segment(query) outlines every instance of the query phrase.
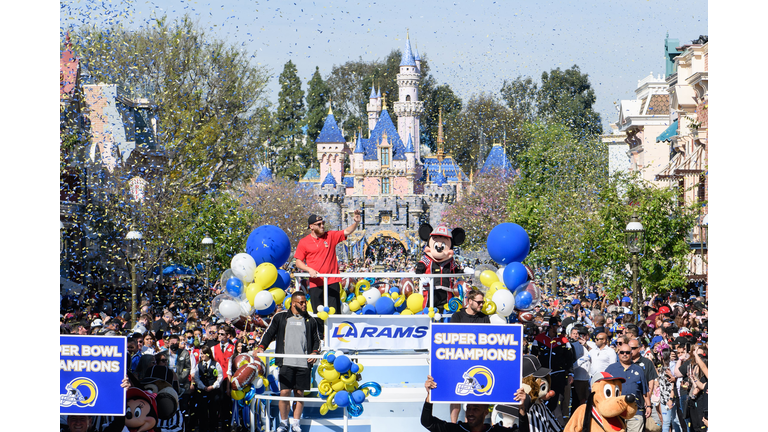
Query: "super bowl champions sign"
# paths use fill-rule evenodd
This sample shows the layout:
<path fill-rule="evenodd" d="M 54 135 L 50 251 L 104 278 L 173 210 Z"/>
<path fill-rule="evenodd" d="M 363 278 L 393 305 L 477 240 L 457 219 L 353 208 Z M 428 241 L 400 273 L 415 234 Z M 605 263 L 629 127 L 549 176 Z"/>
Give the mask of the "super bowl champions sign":
<path fill-rule="evenodd" d="M 126 337 L 62 335 L 60 339 L 60 414 L 97 415 L 125 415 L 125 391 L 120 384 L 126 375 Z"/>
<path fill-rule="evenodd" d="M 429 338 L 430 318 L 426 315 L 401 316 L 394 320 L 392 316 L 362 315 L 329 315 L 327 322 L 330 330 L 327 336 L 330 349 L 364 350 L 369 349 L 429 349 Z"/>
<path fill-rule="evenodd" d="M 521 387 L 522 375 L 522 351 L 523 329 L 522 325 L 506 325 L 433 323 L 431 328 L 430 365 L 430 374 L 438 386 L 431 390 L 431 402 L 506 404 L 519 404 L 514 399 L 515 392 Z"/>

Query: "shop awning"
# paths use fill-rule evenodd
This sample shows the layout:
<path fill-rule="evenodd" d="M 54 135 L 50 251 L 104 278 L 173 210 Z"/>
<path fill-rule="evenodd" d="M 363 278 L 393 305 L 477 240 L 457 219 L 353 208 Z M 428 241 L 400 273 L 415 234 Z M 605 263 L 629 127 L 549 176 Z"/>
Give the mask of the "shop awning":
<path fill-rule="evenodd" d="M 673 136 L 677 135 L 678 121 L 679 120 L 675 120 L 669 127 L 656 138 L 656 142 L 670 141 Z"/>

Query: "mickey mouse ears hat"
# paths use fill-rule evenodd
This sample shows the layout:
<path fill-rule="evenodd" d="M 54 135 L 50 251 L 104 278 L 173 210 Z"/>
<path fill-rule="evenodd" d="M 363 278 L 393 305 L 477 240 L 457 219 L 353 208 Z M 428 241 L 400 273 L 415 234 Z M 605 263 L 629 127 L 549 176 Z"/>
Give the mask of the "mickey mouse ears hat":
<path fill-rule="evenodd" d="M 156 395 L 142 390 L 138 388 L 134 387 L 127 388 L 126 399 L 127 400 L 139 399 L 147 401 L 151 405 L 154 412 L 156 413 L 158 412 L 157 408 Z"/>
<path fill-rule="evenodd" d="M 594 386 L 595 383 L 606 380 L 617 380 L 623 383 L 626 382 L 626 379 L 619 377 L 613 377 L 610 373 L 604 372 L 598 372 L 592 375 L 591 380 L 590 386 Z"/>

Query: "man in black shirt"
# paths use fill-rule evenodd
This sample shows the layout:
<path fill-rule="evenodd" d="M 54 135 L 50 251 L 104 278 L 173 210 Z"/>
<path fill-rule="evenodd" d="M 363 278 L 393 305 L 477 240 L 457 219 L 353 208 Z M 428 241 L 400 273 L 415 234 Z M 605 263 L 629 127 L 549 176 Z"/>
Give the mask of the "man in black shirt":
<path fill-rule="evenodd" d="M 484 298 L 484 294 L 480 291 L 476 289 L 471 289 L 467 295 L 466 308 L 455 312 L 451 317 L 451 323 L 470 323 L 474 324 L 481 323 L 490 323 L 490 317 L 484 314 L 482 310 Z"/>

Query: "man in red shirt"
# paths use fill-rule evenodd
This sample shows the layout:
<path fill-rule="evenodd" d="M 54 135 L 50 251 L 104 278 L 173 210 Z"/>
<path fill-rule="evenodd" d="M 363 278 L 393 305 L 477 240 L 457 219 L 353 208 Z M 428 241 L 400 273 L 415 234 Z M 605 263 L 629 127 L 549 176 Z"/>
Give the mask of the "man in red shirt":
<path fill-rule="evenodd" d="M 324 301 L 323 290 L 323 278 L 316 276 L 320 274 L 339 274 L 339 268 L 336 253 L 336 245 L 355 231 L 361 220 L 361 214 L 359 210 L 355 210 L 352 224 L 342 231 L 325 231 L 325 222 L 322 216 L 311 215 L 308 220 L 308 227 L 311 231 L 310 234 L 300 240 L 295 251 L 296 267 L 300 270 L 310 274 L 309 285 L 309 297 L 315 313 L 319 305 L 334 307 L 337 312 L 341 312 L 340 289 L 341 278 L 336 277 L 328 278 L 328 304 Z"/>

